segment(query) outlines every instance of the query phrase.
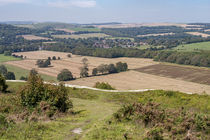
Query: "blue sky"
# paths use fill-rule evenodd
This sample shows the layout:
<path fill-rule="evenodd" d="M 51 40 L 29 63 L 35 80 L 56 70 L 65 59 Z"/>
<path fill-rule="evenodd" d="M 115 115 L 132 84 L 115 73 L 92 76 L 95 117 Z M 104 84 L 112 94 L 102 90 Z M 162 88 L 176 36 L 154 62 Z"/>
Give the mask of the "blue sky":
<path fill-rule="evenodd" d="M 210 22 L 210 0 L 0 0 L 0 21 L 37 21 L 41 22 L 46 21 L 53 21 L 73 23 L 89 23 L 112 22 L 135 23 L 166 22 L 186 23 L 193 22 Z"/>

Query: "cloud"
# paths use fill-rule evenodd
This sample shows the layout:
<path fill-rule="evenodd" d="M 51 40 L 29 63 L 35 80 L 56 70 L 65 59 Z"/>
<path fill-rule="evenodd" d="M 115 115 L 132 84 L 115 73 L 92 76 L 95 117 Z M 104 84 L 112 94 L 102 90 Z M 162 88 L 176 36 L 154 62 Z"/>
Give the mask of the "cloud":
<path fill-rule="evenodd" d="M 48 5 L 54 7 L 66 8 L 74 6 L 76 7 L 87 8 L 95 7 L 96 5 L 96 1 L 94 0 L 55 0 L 57 1 L 49 2 L 48 1 Z"/>
<path fill-rule="evenodd" d="M 28 3 L 30 1 L 28 0 L 0 0 L 0 6 L 1 4 L 5 4 L 18 3 Z"/>

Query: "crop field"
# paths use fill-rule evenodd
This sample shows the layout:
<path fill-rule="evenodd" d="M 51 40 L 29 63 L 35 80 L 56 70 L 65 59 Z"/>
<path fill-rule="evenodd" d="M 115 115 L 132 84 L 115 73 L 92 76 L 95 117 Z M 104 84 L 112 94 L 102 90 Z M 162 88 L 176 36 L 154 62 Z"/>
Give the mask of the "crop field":
<path fill-rule="evenodd" d="M 88 34 L 71 35 L 53 35 L 53 37 L 58 38 L 70 38 L 74 39 L 85 38 L 97 37 L 101 38 L 108 37 L 108 35 L 101 33 L 90 33 Z"/>
<path fill-rule="evenodd" d="M 23 38 L 27 40 L 49 40 L 49 38 L 43 37 L 32 35 L 22 35 Z"/>
<path fill-rule="evenodd" d="M 72 72 L 74 76 L 79 77 L 80 69 L 82 66 L 81 60 L 84 58 L 88 59 L 90 74 L 91 74 L 92 69 L 100 65 L 101 64 L 105 64 L 116 63 L 120 61 L 128 63 L 129 69 L 134 69 L 150 65 L 157 64 L 157 63 L 149 59 L 131 58 L 118 58 L 114 59 L 102 58 L 91 57 L 87 57 L 76 55 L 72 55 L 71 59 L 67 57 L 67 53 L 56 52 L 46 51 L 36 51 L 34 52 L 30 52 L 14 53 L 17 55 L 22 55 L 27 58 L 27 59 L 20 61 L 11 62 L 7 62 L 7 64 L 8 64 L 28 70 L 31 70 L 32 68 L 36 68 L 40 73 L 56 77 L 59 72 L 63 69 L 68 69 Z M 48 57 L 52 57 L 54 56 L 59 57 L 62 59 L 60 60 L 51 61 L 52 65 L 52 67 L 44 68 L 38 68 L 36 64 L 36 60 L 41 59 L 47 59 Z"/>
<path fill-rule="evenodd" d="M 209 84 L 210 82 L 208 78 L 210 74 L 210 70 L 203 68 L 186 67 L 169 65 L 159 65 L 158 66 L 159 62 L 155 62 L 150 59 L 134 58 L 116 58 L 112 59 L 106 58 L 101 58 L 84 56 L 74 55 L 70 58 L 66 57 L 68 53 L 55 52 L 47 51 L 37 51 L 33 52 L 28 52 L 16 53 L 16 55 L 22 55 L 27 57 L 27 59 L 19 61 L 13 61 L 7 62 L 7 64 L 24 69 L 29 70 L 33 68 L 37 69 L 39 73 L 51 76 L 56 77 L 59 72 L 63 69 L 69 69 L 77 79 L 76 80 L 67 82 L 69 84 L 93 87 L 96 82 L 107 82 L 119 90 L 124 90 L 147 89 L 157 89 L 172 90 L 190 93 L 210 93 L 210 86 L 205 84 Z M 89 73 L 91 76 L 92 69 L 102 64 L 116 63 L 120 61 L 128 63 L 129 71 L 116 74 L 111 74 L 107 75 L 84 78 L 79 78 L 80 68 L 82 65 L 81 60 L 87 57 L 89 65 Z M 46 59 L 53 56 L 61 57 L 61 60 L 55 60 L 51 61 L 52 66 L 47 68 L 39 68 L 35 65 L 37 59 Z M 188 75 L 182 73 L 186 71 Z M 158 73 L 158 71 L 163 72 L 163 73 Z M 149 70 L 151 66 L 151 72 Z M 164 73 L 164 68 L 166 72 Z M 145 71 L 148 69 L 148 72 Z"/>
<path fill-rule="evenodd" d="M 174 50 L 183 51 L 193 51 L 206 50 L 210 50 L 210 42 L 202 42 L 200 43 L 194 43 L 190 44 L 180 45 L 174 48 Z"/>
<path fill-rule="evenodd" d="M 185 66 L 174 65 L 164 64 L 156 64 L 158 65 L 154 65 L 141 68 L 135 70 L 144 73 L 161 76 L 168 77 L 170 78 L 183 80 L 198 83 L 203 84 L 210 85 L 210 69 L 208 68 L 200 68 Z"/>
<path fill-rule="evenodd" d="M 197 32 L 186 32 L 186 33 L 197 36 L 201 36 L 205 38 L 209 37 L 210 35 L 208 34 Z"/>

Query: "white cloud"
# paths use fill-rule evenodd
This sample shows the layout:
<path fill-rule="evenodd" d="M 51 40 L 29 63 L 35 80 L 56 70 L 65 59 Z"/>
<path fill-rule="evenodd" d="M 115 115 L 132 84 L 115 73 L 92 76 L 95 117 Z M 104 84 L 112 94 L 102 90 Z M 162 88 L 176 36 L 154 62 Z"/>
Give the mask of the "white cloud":
<path fill-rule="evenodd" d="M 95 7 L 96 5 L 96 1 L 94 0 L 55 0 L 57 1 L 49 2 L 48 1 L 48 5 L 54 7 L 67 8 L 72 6 L 86 8 Z"/>

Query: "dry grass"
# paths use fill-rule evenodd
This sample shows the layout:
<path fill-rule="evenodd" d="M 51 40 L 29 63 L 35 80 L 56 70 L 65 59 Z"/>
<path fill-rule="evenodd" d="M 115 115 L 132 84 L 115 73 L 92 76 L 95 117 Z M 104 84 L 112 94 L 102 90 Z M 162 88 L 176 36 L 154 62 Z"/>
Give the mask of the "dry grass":
<path fill-rule="evenodd" d="M 22 35 L 23 38 L 27 40 L 49 40 L 49 38 L 36 36 L 34 35 Z"/>
<path fill-rule="evenodd" d="M 210 35 L 208 34 L 196 32 L 185 32 L 188 34 L 199 36 L 201 36 L 205 38 L 209 37 Z"/>
<path fill-rule="evenodd" d="M 22 55 L 28 59 L 20 61 L 12 62 L 7 62 L 7 64 L 8 64 L 22 68 L 29 70 L 33 69 L 31 68 L 36 68 L 40 73 L 56 77 L 59 72 L 63 69 L 68 69 L 72 72 L 74 76 L 79 77 L 80 70 L 79 70 L 82 65 L 81 60 L 86 57 L 89 61 L 89 65 L 90 73 L 91 74 L 92 69 L 100 65 L 101 64 L 105 64 L 116 63 L 120 61 L 128 63 L 129 69 L 134 69 L 151 65 L 157 64 L 157 62 L 153 62 L 151 59 L 131 58 L 119 58 L 113 59 L 103 58 L 91 57 L 87 57 L 76 55 L 72 55 L 72 58 L 68 58 L 67 55 L 68 53 L 57 52 L 45 51 L 36 51 L 32 52 L 28 52 L 14 53 L 17 55 Z M 35 65 L 37 59 L 48 59 L 46 58 L 51 57 L 54 56 L 59 57 L 62 59 L 60 60 L 52 61 L 52 67 L 46 68 L 39 68 Z"/>
<path fill-rule="evenodd" d="M 124 72 L 116 74 L 101 76 L 92 77 L 80 79 L 73 81 L 68 82 L 68 84 L 87 86 L 93 87 L 96 82 L 107 82 L 113 86 L 115 88 L 119 90 L 125 90 L 144 89 L 157 89 L 170 90 L 179 91 L 187 93 L 197 93 L 201 94 L 205 91 L 206 93 L 210 94 L 210 86 L 206 85 L 199 84 L 176 79 L 169 78 L 143 73 L 131 70 L 132 71 Z"/>

